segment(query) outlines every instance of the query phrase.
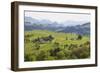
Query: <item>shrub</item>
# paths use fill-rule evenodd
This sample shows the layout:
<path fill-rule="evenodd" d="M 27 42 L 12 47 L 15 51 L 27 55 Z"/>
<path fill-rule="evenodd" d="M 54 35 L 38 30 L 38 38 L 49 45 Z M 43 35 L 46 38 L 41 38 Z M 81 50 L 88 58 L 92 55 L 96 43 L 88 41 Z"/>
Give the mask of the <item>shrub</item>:
<path fill-rule="evenodd" d="M 64 44 L 64 49 L 68 47 L 68 44 L 66 44 L 65 46 Z"/>
<path fill-rule="evenodd" d="M 56 53 L 60 51 L 60 50 L 59 46 L 58 48 L 54 48 L 50 50 L 50 56 L 56 56 L 58 54 Z"/>
<path fill-rule="evenodd" d="M 57 59 L 65 59 L 65 55 L 63 51 L 59 51 L 58 53 L 57 51 L 57 57 L 56 55 Z"/>
<path fill-rule="evenodd" d="M 38 50 L 39 50 L 40 46 L 40 44 L 39 43 L 35 43 L 34 48 Z"/>
<path fill-rule="evenodd" d="M 39 51 L 39 52 L 36 59 L 39 61 L 46 60 L 46 59 L 49 55 L 48 52 L 44 51 L 46 50 L 43 50 Z"/>
<path fill-rule="evenodd" d="M 82 38 L 82 36 L 80 35 L 78 35 L 77 40 L 81 40 Z"/>
<path fill-rule="evenodd" d="M 68 37 L 66 37 L 66 40 L 68 40 Z"/>
<path fill-rule="evenodd" d="M 36 59 L 36 57 L 34 55 L 30 54 L 25 54 L 24 57 L 25 60 L 23 61 L 35 61 Z"/>

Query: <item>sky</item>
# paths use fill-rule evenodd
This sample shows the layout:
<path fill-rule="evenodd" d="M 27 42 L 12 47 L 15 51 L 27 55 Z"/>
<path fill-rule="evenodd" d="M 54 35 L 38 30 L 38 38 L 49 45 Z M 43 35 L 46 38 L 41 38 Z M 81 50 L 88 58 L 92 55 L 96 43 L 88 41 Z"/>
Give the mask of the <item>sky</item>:
<path fill-rule="evenodd" d="M 34 18 L 40 20 L 46 20 L 44 19 L 49 20 L 53 22 L 64 23 L 62 22 L 70 21 L 83 22 L 89 22 L 90 20 L 90 14 L 76 13 L 72 13 L 68 12 L 64 13 L 66 12 L 62 13 L 57 12 L 59 13 L 55 12 L 44 12 L 30 11 L 25 11 L 25 16 Z"/>

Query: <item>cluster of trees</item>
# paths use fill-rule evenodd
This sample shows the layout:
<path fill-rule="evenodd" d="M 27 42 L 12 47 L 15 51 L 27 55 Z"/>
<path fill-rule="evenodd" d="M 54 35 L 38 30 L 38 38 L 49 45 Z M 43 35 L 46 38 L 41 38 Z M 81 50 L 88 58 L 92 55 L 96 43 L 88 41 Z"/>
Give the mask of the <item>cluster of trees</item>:
<path fill-rule="evenodd" d="M 41 44 L 49 42 L 50 42 L 55 38 L 51 35 L 50 35 L 46 37 L 43 37 L 39 38 L 39 37 L 35 39 L 32 40 L 33 43 L 37 43 L 37 42 Z"/>
<path fill-rule="evenodd" d="M 82 35 L 78 34 L 76 38 L 75 37 L 73 38 L 68 39 L 68 37 L 66 37 L 66 40 L 81 40 L 83 38 Z"/>
<path fill-rule="evenodd" d="M 55 38 L 51 35 L 50 35 L 46 37 L 40 37 L 39 39 L 39 37 L 35 39 L 32 40 L 33 43 L 37 43 L 37 42 L 41 44 L 49 42 L 50 42 Z M 23 41 L 28 42 L 32 41 L 28 38 L 34 35 L 25 35 L 25 40 Z M 72 38 L 68 40 L 71 40 L 81 40 L 82 39 L 82 35 L 78 35 L 77 38 Z M 67 36 L 66 39 L 67 41 L 68 39 L 68 38 Z"/>
<path fill-rule="evenodd" d="M 68 45 L 70 44 L 61 45 L 60 43 L 56 42 L 54 42 L 51 48 L 51 49 L 48 50 L 40 49 L 41 48 L 40 44 L 36 43 L 35 42 L 35 47 L 36 49 L 32 51 L 34 52 L 25 54 L 25 61 L 36 61 L 51 60 L 55 60 L 70 59 L 78 59 L 89 58 L 90 56 L 90 42 L 88 41 L 83 44 L 77 45 L 79 44 L 72 44 Z"/>

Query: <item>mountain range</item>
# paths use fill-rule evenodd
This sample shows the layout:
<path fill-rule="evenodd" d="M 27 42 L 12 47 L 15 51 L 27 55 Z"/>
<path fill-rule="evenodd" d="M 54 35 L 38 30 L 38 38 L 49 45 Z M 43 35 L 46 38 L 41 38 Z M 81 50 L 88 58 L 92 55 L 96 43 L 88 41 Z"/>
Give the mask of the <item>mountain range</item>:
<path fill-rule="evenodd" d="M 28 17 L 23 18 L 25 19 L 24 22 L 24 27 L 25 31 L 36 30 L 47 30 L 59 32 L 70 33 L 74 33 L 82 35 L 86 35 L 84 34 L 89 35 L 90 35 L 90 22 L 83 22 L 85 23 L 81 22 L 71 21 L 67 21 L 62 23 L 54 22 L 51 21 L 46 19 L 40 20 L 34 18 Z"/>

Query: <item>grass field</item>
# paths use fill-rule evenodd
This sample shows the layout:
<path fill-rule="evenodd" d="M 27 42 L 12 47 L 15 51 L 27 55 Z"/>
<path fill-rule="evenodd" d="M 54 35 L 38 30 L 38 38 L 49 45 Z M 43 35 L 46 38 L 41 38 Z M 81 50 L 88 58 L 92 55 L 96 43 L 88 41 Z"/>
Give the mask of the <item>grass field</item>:
<path fill-rule="evenodd" d="M 70 33 L 57 32 L 44 30 L 35 30 L 31 31 L 25 31 L 24 38 L 24 48 L 25 46 L 24 53 L 24 61 L 38 61 L 53 60 L 60 60 L 75 59 L 82 59 L 89 58 L 90 56 L 90 40 L 89 36 L 85 35 L 83 36 L 78 34 Z"/>

